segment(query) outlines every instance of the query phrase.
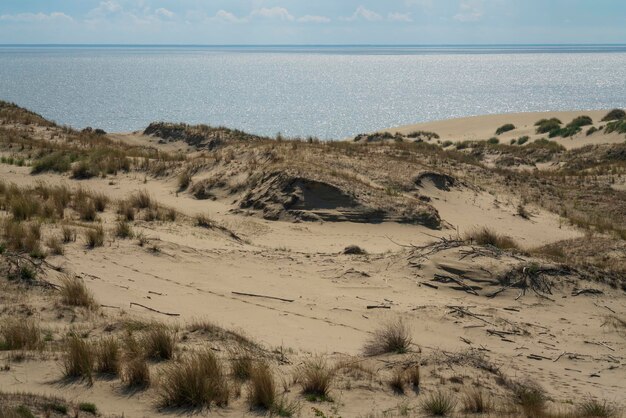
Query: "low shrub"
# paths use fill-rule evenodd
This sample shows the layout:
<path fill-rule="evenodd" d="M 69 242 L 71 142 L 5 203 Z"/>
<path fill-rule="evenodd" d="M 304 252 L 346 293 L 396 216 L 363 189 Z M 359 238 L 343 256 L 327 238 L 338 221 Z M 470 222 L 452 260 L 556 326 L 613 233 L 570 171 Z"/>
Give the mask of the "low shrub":
<path fill-rule="evenodd" d="M 613 109 L 608 113 L 600 120 L 605 121 L 613 121 L 622 119 L 626 119 L 626 113 L 624 110 L 620 109 Z"/>
<path fill-rule="evenodd" d="M 556 118 L 552 118 L 550 119 L 542 119 L 536 122 L 535 125 L 537 127 L 536 132 L 539 134 L 543 134 L 552 132 L 560 129 L 562 124 L 560 120 Z"/>
<path fill-rule="evenodd" d="M 495 134 L 498 135 L 500 135 L 506 132 L 512 131 L 512 130 L 516 129 L 515 125 L 509 123 L 504 125 L 503 125 L 497 129 Z"/>

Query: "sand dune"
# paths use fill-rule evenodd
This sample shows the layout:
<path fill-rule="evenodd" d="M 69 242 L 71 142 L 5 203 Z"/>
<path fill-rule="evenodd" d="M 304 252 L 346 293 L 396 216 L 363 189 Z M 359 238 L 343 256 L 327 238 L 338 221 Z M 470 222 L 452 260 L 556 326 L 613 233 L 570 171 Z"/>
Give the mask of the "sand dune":
<path fill-rule="evenodd" d="M 64 254 L 54 255 L 50 247 L 38 278 L 60 286 L 64 273 L 80 277 L 99 305 L 94 310 L 64 305 L 55 289 L 2 279 L 2 320 L 34 318 L 49 335 L 40 350 L 1 351 L 6 368 L 0 372 L 0 386 L 7 406 L 24 402 L 43 414 L 46 401 L 36 405 L 37 395 L 58 396 L 70 406 L 93 401 L 104 416 L 205 415 L 203 409 L 158 407 L 167 367 L 207 348 L 228 366 L 234 348 L 248 347 L 256 360 L 270 363 L 280 396 L 297 407 L 298 416 L 425 416 L 424 399 L 440 390 L 458 400 L 457 413 L 462 414 L 464 392 L 478 387 L 498 404 L 490 416 L 524 416 L 518 390 L 539 384 L 548 409 L 575 409 L 584 397 L 620 403 L 626 390 L 624 327 L 624 241 L 618 237 L 620 220 L 600 226 L 594 212 L 559 211 L 559 202 L 547 199 L 549 187 L 570 187 L 565 176 L 531 178 L 515 170 L 498 170 L 458 155 L 414 150 L 402 144 L 311 144 L 256 140 L 244 143 L 220 136 L 217 150 L 191 148 L 181 140 L 167 143 L 137 133 L 112 135 L 111 139 L 135 146 L 151 145 L 164 153 L 185 149 L 186 159 L 135 158 L 129 170 L 78 180 L 65 173 L 30 174 L 36 159 L 16 152 L 5 135 L 2 156 L 23 155 L 30 162 L 23 166 L 0 163 L 5 219 L 13 219 L 10 183 L 47 205 L 36 187 L 66 185 L 72 196 L 62 218 L 43 218 L 41 245 L 69 225 L 79 237 L 63 245 Z M 90 344 L 105 336 L 142 338 L 154 325 L 149 321 L 160 321 L 176 332 L 175 360 L 147 361 L 153 378 L 149 388 L 129 391 L 118 377 L 96 376 L 92 385 L 79 379 L 64 379 L 60 362 L 68 333 L 74 332 Z M 442 140 L 488 138 L 499 125 L 510 122 L 520 127 L 502 139 L 530 133 L 539 114 L 489 116 L 417 125 L 391 131 L 407 133 L 416 129 L 436 131 Z M 413 342 L 406 352 L 364 357 L 364 345 L 382 325 L 401 318 Z M 335 370 L 328 403 L 302 394 L 302 364 L 319 355 Z M 249 384 L 229 376 L 230 398 L 228 406 L 212 406 L 210 414 L 225 416 L 259 416 L 248 407 Z M 118 202 L 145 191 L 152 203 L 135 209 L 135 220 L 127 222 L 136 238 L 125 239 L 116 235 L 119 219 Z M 81 220 L 76 196 L 80 190 L 100 193 L 110 200 L 95 222 Z M 37 140 L 73 142 L 53 129 L 25 127 L 13 122 L 10 126 Z M 602 211 L 606 204 L 623 215 L 618 189 L 614 195 L 585 195 L 591 210 Z M 419 389 L 403 379 L 404 394 L 399 394 L 389 383 L 399 369 L 406 375 L 419 364 Z M 100 224 L 105 230 L 104 245 L 88 248 L 82 235 Z M 581 184 L 588 181 L 597 190 L 611 179 L 600 174 L 594 180 L 581 176 L 570 193 L 590 193 Z M 302 181 L 291 188 L 265 179 L 275 171 Z M 475 234 L 486 226 L 503 242 L 485 243 Z M 550 113 L 565 120 L 581 113 L 600 119 L 604 112 Z M 341 217 L 357 206 L 361 212 L 358 222 Z M 623 164 L 613 163 L 610 176 L 623 178 Z M 180 173 L 190 173 L 190 185 L 180 188 Z M 360 254 L 343 254 L 345 248 L 356 245 L 365 251 Z M 363 221 L 368 210 L 381 214 L 374 222 Z M 158 214 L 169 207 L 175 210 L 175 220 Z M 11 393 L 32 392 L 27 402 Z M 210 197 L 197 198 L 198 184 Z M 256 342 L 251 349 L 237 333 Z M 567 164 L 572 157 L 562 151 L 558 156 Z M 580 145 L 588 139 L 559 139 Z M 217 325 L 189 326 L 200 320 Z M 589 217 L 574 222 L 581 213 Z"/>

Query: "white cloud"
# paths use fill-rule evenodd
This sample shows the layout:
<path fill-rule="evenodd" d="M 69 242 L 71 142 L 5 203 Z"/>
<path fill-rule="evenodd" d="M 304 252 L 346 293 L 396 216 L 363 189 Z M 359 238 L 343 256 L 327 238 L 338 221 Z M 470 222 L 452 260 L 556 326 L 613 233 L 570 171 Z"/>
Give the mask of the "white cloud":
<path fill-rule="evenodd" d="M 381 15 L 360 5 L 355 11 L 352 16 L 351 16 L 342 20 L 352 21 L 362 19 L 369 21 L 379 21 L 383 19 Z"/>
<path fill-rule="evenodd" d="M 325 16 L 310 15 L 306 15 L 297 19 L 298 22 L 307 23 L 328 23 L 332 20 L 331 19 Z"/>
<path fill-rule="evenodd" d="M 55 21 L 59 21 L 63 20 L 68 21 L 73 21 L 73 18 L 61 12 L 53 12 L 49 14 L 41 13 L 23 13 L 12 15 L 0 15 L 0 21 L 26 22 L 32 22 Z"/>
<path fill-rule="evenodd" d="M 461 22 L 473 22 L 481 20 L 484 14 L 483 9 L 483 0 L 460 0 L 459 10 L 457 14 L 453 16 L 454 19 Z"/>
<path fill-rule="evenodd" d="M 263 8 L 255 10 L 250 15 L 254 17 L 256 16 L 269 19 L 277 19 L 285 21 L 291 21 L 295 20 L 294 16 L 290 14 L 286 8 L 280 7 L 274 7 L 270 8 Z"/>
<path fill-rule="evenodd" d="M 174 17 L 176 15 L 173 12 L 165 8 L 159 8 L 155 10 L 155 14 L 158 16 L 163 17 L 170 19 Z"/>
<path fill-rule="evenodd" d="M 387 19 L 390 21 L 399 22 L 412 22 L 413 20 L 410 13 L 389 12 Z"/>
<path fill-rule="evenodd" d="M 101 1 L 97 7 L 88 12 L 87 16 L 90 18 L 101 18 L 109 15 L 118 13 L 122 11 L 122 6 L 118 3 L 111 0 Z"/>
<path fill-rule="evenodd" d="M 247 21 L 247 19 L 238 17 L 232 13 L 224 10 L 219 10 L 216 14 L 212 19 L 212 20 L 216 20 L 224 22 L 233 23 L 242 23 Z"/>

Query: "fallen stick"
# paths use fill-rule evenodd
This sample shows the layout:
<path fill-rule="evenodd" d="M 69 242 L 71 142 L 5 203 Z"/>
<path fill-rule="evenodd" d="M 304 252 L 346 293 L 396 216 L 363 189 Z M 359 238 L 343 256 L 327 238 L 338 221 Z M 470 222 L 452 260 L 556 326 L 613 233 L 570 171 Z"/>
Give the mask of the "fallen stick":
<path fill-rule="evenodd" d="M 545 360 L 550 360 L 550 358 L 534 354 L 531 354 L 527 356 L 527 358 L 535 360 L 542 360 L 547 359 Z"/>
<path fill-rule="evenodd" d="M 107 308 L 120 309 L 120 307 L 116 306 L 102 304 L 99 306 Z"/>
<path fill-rule="evenodd" d="M 235 295 L 262 298 L 277 300 L 290 303 L 295 301 L 292 299 L 287 299 L 278 297 L 256 294 L 240 292 L 232 291 L 231 293 Z"/>
<path fill-rule="evenodd" d="M 584 343 L 596 345 L 603 346 L 611 350 L 611 351 L 615 351 L 615 349 L 604 343 L 600 342 L 584 341 Z"/>
<path fill-rule="evenodd" d="M 367 309 L 391 309 L 391 306 L 387 305 L 369 305 L 368 304 Z"/>
<path fill-rule="evenodd" d="M 134 305 L 139 306 L 151 311 L 161 314 L 169 316 L 180 316 L 180 314 L 176 313 L 169 313 L 157 310 L 144 305 L 138 303 L 130 302 L 130 307 L 132 307 Z"/>
<path fill-rule="evenodd" d="M 438 286 L 432 284 L 427 282 L 421 282 L 422 285 L 435 289 L 438 289 Z"/>

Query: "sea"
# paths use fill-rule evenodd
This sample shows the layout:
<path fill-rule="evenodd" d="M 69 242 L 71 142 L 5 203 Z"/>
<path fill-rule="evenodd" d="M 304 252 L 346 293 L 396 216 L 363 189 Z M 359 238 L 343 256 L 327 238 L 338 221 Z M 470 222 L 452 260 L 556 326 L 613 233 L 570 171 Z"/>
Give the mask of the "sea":
<path fill-rule="evenodd" d="M 343 139 L 361 133 L 396 126 L 449 118 L 508 112 L 603 109 L 626 107 L 626 45 L 511 45 L 351 46 L 276 46 L 14 45 L 0 46 L 0 99 L 15 102 L 59 123 L 81 129 L 88 126 L 114 132 L 140 131 L 153 121 L 198 123 L 235 128 L 258 134 Z"/>

